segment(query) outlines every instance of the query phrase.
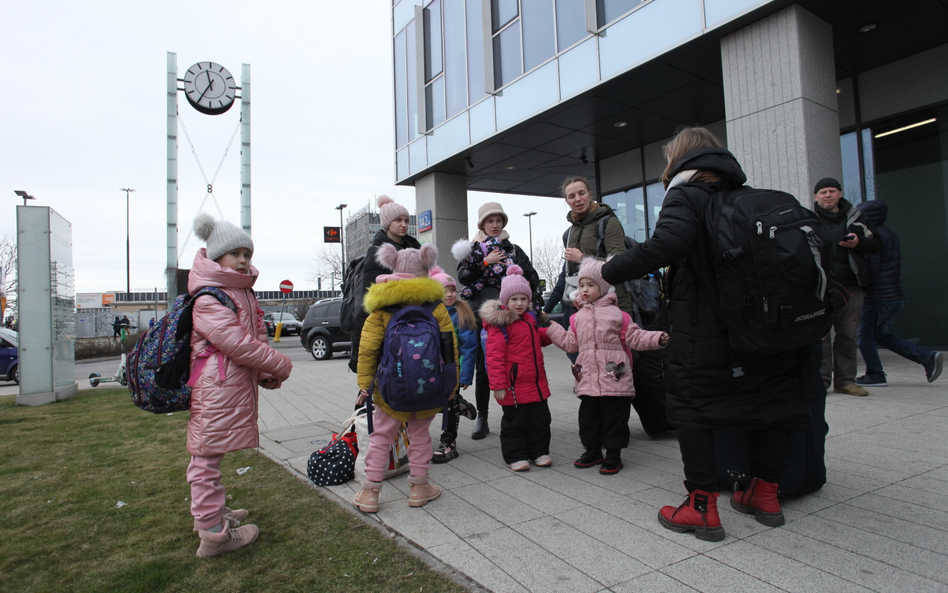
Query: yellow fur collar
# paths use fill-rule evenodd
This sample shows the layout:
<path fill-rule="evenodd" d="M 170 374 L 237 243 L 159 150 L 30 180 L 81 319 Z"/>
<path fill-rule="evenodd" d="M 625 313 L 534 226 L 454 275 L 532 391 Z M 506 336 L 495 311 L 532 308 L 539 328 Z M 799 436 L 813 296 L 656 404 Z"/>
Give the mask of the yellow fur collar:
<path fill-rule="evenodd" d="M 425 277 L 386 282 L 372 285 L 364 298 L 363 307 L 368 313 L 380 308 L 395 305 L 419 305 L 433 301 L 442 301 L 444 297 L 444 287 L 439 281 Z"/>

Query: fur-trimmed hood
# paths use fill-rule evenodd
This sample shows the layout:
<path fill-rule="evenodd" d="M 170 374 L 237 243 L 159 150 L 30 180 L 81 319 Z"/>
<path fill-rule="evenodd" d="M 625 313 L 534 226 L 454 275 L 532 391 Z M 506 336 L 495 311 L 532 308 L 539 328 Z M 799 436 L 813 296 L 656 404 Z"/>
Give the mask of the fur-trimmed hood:
<path fill-rule="evenodd" d="M 457 262 L 462 262 L 470 255 L 472 242 L 466 239 L 461 239 L 454 243 L 451 249 L 451 252 Z"/>
<path fill-rule="evenodd" d="M 479 316 L 482 321 L 497 327 L 506 327 L 523 318 L 512 311 L 502 306 L 500 300 L 491 300 L 486 302 L 479 308 Z"/>
<path fill-rule="evenodd" d="M 444 287 L 439 281 L 425 277 L 390 281 L 372 285 L 365 296 L 363 303 L 364 309 L 369 312 L 385 307 L 395 305 L 419 305 L 433 301 L 440 301 L 444 299 Z"/>

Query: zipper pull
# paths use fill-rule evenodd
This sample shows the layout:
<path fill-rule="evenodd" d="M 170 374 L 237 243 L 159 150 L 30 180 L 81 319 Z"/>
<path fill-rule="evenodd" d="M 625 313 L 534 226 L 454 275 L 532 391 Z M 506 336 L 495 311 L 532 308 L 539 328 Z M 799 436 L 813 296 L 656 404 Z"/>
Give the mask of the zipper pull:
<path fill-rule="evenodd" d="M 769 307 L 768 300 L 765 296 L 762 300 L 763 304 L 763 309 L 764 313 L 768 313 L 769 311 Z"/>
<path fill-rule="evenodd" d="M 763 234 L 762 222 L 758 221 L 756 224 L 757 230 L 757 234 L 759 235 Z"/>
<path fill-rule="evenodd" d="M 775 238 L 775 235 L 777 228 L 776 226 L 771 226 L 770 229 L 769 237 L 771 240 Z"/>

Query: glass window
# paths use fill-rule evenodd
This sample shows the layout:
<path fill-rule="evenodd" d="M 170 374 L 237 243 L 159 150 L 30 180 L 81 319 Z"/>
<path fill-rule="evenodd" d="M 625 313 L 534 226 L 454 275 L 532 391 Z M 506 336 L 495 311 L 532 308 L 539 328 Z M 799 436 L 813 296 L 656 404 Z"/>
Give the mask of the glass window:
<path fill-rule="evenodd" d="M 865 190 L 866 200 L 876 200 L 875 174 L 875 160 L 871 129 L 867 128 L 862 133 Z"/>
<path fill-rule="evenodd" d="M 327 315 L 329 317 L 334 317 L 339 315 L 341 305 L 341 301 L 335 301 L 330 304 Z"/>
<path fill-rule="evenodd" d="M 427 129 L 429 130 L 445 121 L 445 90 L 444 86 L 445 76 L 439 76 L 426 87 L 426 105 L 427 107 L 426 120 Z"/>
<path fill-rule="evenodd" d="M 665 192 L 664 186 L 660 182 L 651 184 L 646 187 L 646 196 L 648 232 L 649 238 L 654 231 L 661 209 Z"/>
<path fill-rule="evenodd" d="M 406 68 L 407 74 L 406 78 L 407 92 L 407 123 L 408 141 L 414 140 L 418 135 L 418 113 L 417 78 L 418 74 L 417 70 L 416 45 L 416 24 L 414 20 L 405 27 L 406 41 Z"/>
<path fill-rule="evenodd" d="M 840 136 L 840 143 L 842 159 L 843 177 L 842 183 L 844 194 L 854 203 L 859 203 L 862 199 L 862 186 L 860 173 L 857 134 L 855 132 Z"/>
<path fill-rule="evenodd" d="M 406 35 L 404 30 L 394 37 L 394 78 L 396 133 L 396 147 L 402 147 L 407 143 L 408 137 L 407 83 L 406 54 Z"/>
<path fill-rule="evenodd" d="M 424 11 L 424 24 L 425 34 L 424 38 L 425 58 L 425 83 L 430 81 L 441 73 L 443 69 L 442 54 L 442 29 L 440 0 L 434 0 Z"/>
<path fill-rule="evenodd" d="M 467 82 L 465 52 L 464 0 L 444 0 L 443 8 L 444 18 L 444 56 L 446 115 L 449 118 L 462 111 L 467 105 Z"/>
<path fill-rule="evenodd" d="M 600 28 L 613 21 L 630 11 L 637 6 L 642 3 L 642 0 L 596 0 L 597 18 L 597 23 Z"/>
<path fill-rule="evenodd" d="M 468 105 L 472 105 L 487 95 L 485 87 L 484 56 L 482 21 L 482 2 L 488 0 L 466 0 L 466 24 L 468 91 Z"/>
<path fill-rule="evenodd" d="M 520 28 L 515 24 L 505 29 L 493 38 L 494 76 L 495 88 L 499 88 L 507 84 L 522 74 L 521 43 Z"/>
<path fill-rule="evenodd" d="M 602 197 L 604 202 L 612 207 L 623 226 L 625 234 L 640 242 L 647 238 L 646 229 L 645 205 L 643 198 L 643 188 L 640 187 Z"/>
<path fill-rule="evenodd" d="M 563 51 L 587 35 L 585 9 L 584 3 L 576 0 L 555 0 L 556 24 L 557 51 Z"/>
<path fill-rule="evenodd" d="M 522 15 L 521 20 L 523 43 L 523 53 L 524 71 L 529 71 L 552 57 L 556 52 L 555 43 L 553 5 L 552 0 L 521 0 Z"/>
<path fill-rule="evenodd" d="M 518 6 L 518 0 L 491 0 L 492 29 L 492 33 L 496 33 L 512 20 L 517 17 L 519 13 Z"/>

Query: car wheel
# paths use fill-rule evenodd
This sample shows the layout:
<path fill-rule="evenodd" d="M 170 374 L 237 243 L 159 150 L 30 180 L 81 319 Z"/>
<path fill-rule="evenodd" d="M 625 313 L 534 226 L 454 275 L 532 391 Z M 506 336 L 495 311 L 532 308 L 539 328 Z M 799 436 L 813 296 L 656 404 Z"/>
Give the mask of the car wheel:
<path fill-rule="evenodd" d="M 13 368 L 12 375 L 12 380 L 17 384 L 19 384 L 19 370 L 18 365 Z"/>
<path fill-rule="evenodd" d="M 329 343 L 326 337 L 322 336 L 318 336 L 313 339 L 311 346 L 311 353 L 314 359 L 319 360 L 325 360 L 331 358 L 333 354 Z"/>

